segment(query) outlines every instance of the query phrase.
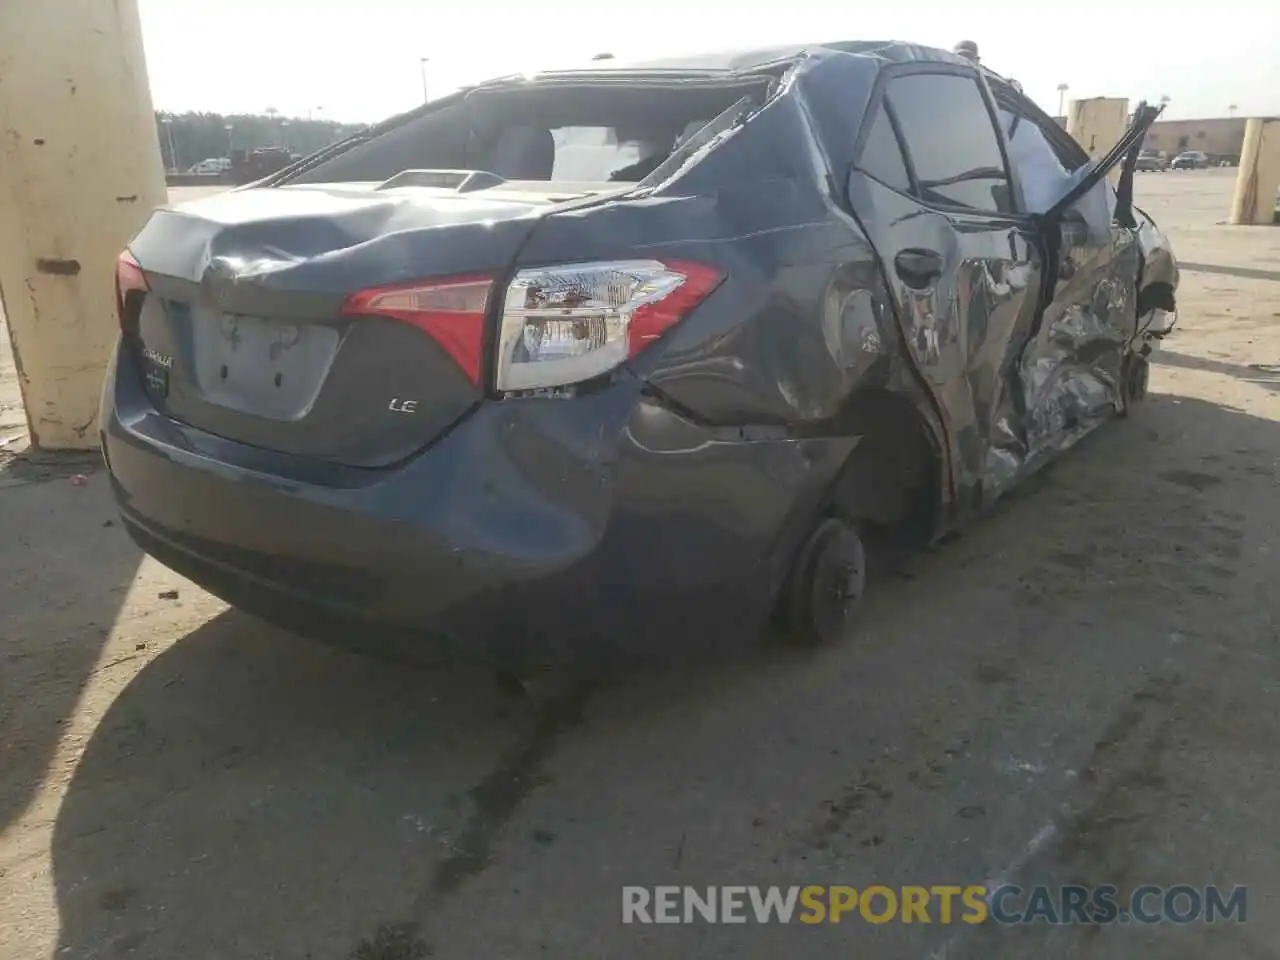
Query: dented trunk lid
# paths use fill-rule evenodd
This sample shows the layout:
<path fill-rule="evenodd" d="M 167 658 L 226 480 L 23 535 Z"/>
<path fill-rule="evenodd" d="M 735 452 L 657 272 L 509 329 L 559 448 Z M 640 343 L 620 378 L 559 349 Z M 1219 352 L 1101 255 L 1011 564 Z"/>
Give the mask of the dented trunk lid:
<path fill-rule="evenodd" d="M 156 213 L 129 248 L 150 285 L 127 341 L 136 352 L 150 402 L 169 417 L 212 434 L 267 449 L 359 467 L 384 467 L 410 456 L 452 426 L 479 401 L 483 393 L 439 343 L 421 329 L 388 317 L 342 317 L 342 303 L 356 291 L 431 278 L 502 274 L 541 216 L 575 197 L 549 192 L 549 185 L 461 195 L 448 189 L 390 189 L 358 185 L 242 189 Z"/>

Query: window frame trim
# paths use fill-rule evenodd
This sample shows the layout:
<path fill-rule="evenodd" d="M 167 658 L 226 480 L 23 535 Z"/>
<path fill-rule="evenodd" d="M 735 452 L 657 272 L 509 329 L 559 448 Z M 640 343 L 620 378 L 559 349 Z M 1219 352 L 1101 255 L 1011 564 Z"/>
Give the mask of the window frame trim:
<path fill-rule="evenodd" d="M 1014 177 L 1009 160 L 1007 144 L 999 123 L 994 97 L 983 76 L 976 68 L 938 61 L 930 62 L 895 64 L 885 67 L 877 77 L 855 139 L 853 167 L 883 186 L 924 206 L 941 212 L 1027 220 L 1020 182 Z M 974 84 L 980 96 L 999 150 L 1005 182 L 1009 183 L 1011 200 L 1015 209 L 1008 211 L 982 209 L 964 205 L 939 203 L 921 195 L 915 164 L 895 110 L 887 94 L 889 85 L 896 79 L 915 75 L 938 75 L 959 77 Z M 881 108 L 888 114 L 911 182 L 911 192 L 906 194 L 874 177 L 859 165 L 871 128 Z"/>
<path fill-rule="evenodd" d="M 1073 139 L 1054 119 L 1026 96 L 1007 86 L 996 86 L 992 90 L 996 111 L 1003 107 L 1035 123 L 1058 155 L 1059 161 L 1068 162 L 1062 155 L 1063 151 L 1071 156 L 1069 160 L 1077 165 L 1068 172 L 1073 172 L 1090 163 L 1092 159 L 1080 144 Z M 1003 128 L 997 123 L 1002 140 L 1007 137 Z"/>
<path fill-rule="evenodd" d="M 886 99 L 874 107 L 869 107 L 855 141 L 853 167 L 883 186 L 901 195 L 915 197 L 920 187 L 913 164 L 904 147 L 904 142 L 899 122 L 890 102 Z M 904 192 L 860 165 L 870 138 L 870 134 L 882 111 L 886 118 L 908 181 L 908 192 Z"/>

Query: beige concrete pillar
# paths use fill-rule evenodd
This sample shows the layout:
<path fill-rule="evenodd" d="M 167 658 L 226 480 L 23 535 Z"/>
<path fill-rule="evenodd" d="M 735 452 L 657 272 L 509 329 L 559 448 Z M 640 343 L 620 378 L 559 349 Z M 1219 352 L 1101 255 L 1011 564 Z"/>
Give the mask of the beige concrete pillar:
<path fill-rule="evenodd" d="M 1095 159 L 1104 155 L 1119 141 L 1128 124 L 1128 100 L 1124 98 L 1098 98 L 1069 101 L 1066 131 Z M 1119 176 L 1120 169 L 1118 165 L 1113 171 L 1110 178 L 1114 184 Z"/>
<path fill-rule="evenodd" d="M 114 300 L 115 258 L 154 207 L 166 202 L 166 189 L 145 64 L 137 0 L 3 0 L 0 4 L 0 289 L 33 446 L 49 449 L 89 449 L 97 445 L 96 415 L 103 375 L 118 328 Z"/>
<path fill-rule="evenodd" d="M 1236 185 L 1228 220 L 1232 224 L 1270 224 L 1274 222 L 1277 191 L 1280 187 L 1280 118 L 1252 118 L 1247 121 Z"/>

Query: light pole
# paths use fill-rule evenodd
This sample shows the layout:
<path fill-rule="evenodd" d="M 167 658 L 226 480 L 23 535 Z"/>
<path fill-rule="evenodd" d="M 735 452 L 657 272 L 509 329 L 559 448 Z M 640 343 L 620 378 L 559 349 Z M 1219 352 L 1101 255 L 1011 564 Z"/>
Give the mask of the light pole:
<path fill-rule="evenodd" d="M 284 148 L 288 151 L 290 149 L 288 137 L 288 129 L 290 126 L 290 121 L 286 119 L 280 122 L 281 133 L 281 137 Z"/>
<path fill-rule="evenodd" d="M 423 100 L 424 104 L 428 102 L 428 88 L 427 65 L 430 59 L 426 57 L 420 57 L 420 67 L 423 95 Z"/>
<path fill-rule="evenodd" d="M 1065 94 L 1069 89 L 1069 85 L 1064 82 L 1058 84 L 1056 88 L 1059 94 L 1058 116 L 1064 116 L 1065 98 Z"/>
<path fill-rule="evenodd" d="M 177 173 L 180 168 L 176 153 L 172 127 L 172 116 L 164 116 L 161 121 L 166 131 L 166 136 L 169 152 L 169 164 L 173 172 Z"/>

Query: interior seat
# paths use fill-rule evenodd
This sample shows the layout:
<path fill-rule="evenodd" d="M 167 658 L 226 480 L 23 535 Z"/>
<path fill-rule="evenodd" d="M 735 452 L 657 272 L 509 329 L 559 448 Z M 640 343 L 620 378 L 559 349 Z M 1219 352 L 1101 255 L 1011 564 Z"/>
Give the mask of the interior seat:
<path fill-rule="evenodd" d="M 494 143 L 487 151 L 481 168 L 510 180 L 550 180 L 553 169 L 555 156 L 555 143 L 551 130 L 525 125 L 505 127 Z"/>

